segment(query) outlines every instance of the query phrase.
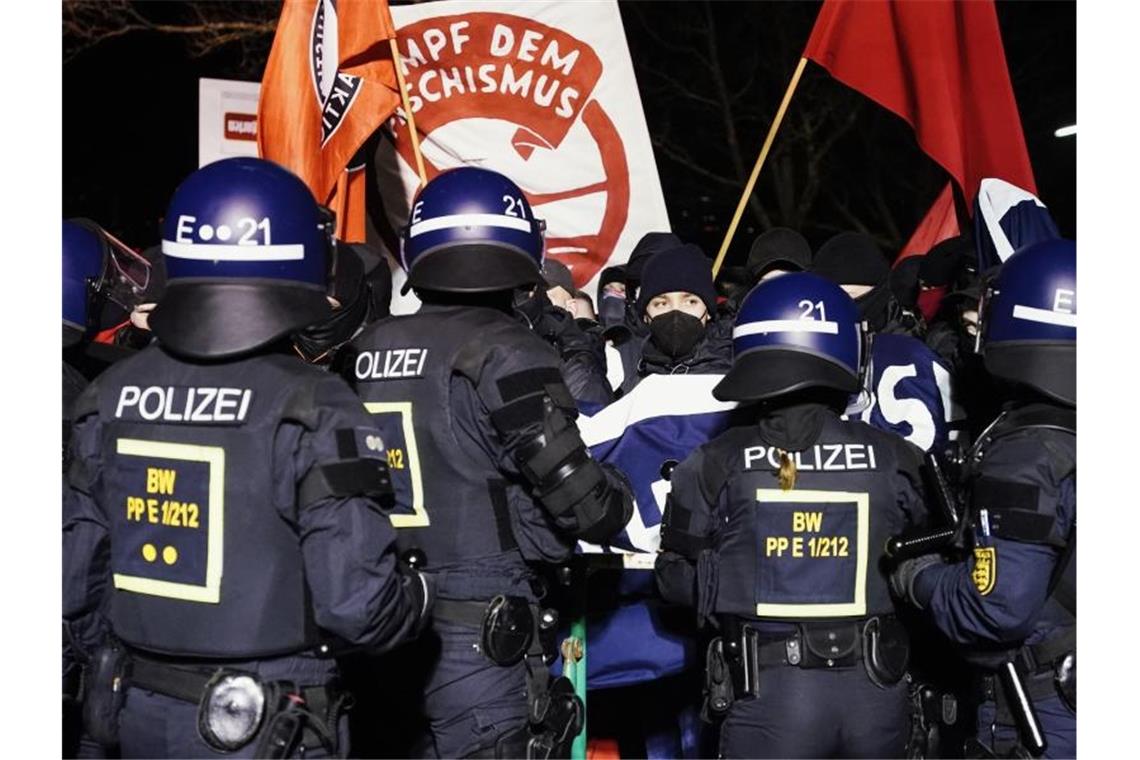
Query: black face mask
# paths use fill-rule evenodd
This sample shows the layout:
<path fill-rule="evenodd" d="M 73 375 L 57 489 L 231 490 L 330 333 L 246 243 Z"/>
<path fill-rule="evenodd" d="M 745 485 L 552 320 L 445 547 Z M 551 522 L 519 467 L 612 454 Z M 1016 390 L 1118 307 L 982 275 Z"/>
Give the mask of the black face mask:
<path fill-rule="evenodd" d="M 619 324 L 622 322 L 626 307 L 626 299 L 622 296 L 614 294 L 603 294 L 601 298 L 599 312 L 598 310 L 599 321 L 604 325 Z"/>
<path fill-rule="evenodd" d="M 360 290 L 351 302 L 334 311 L 331 317 L 318 323 L 305 328 L 293 335 L 294 343 L 304 359 L 311 363 L 319 361 L 336 348 L 352 339 L 368 319 L 370 302 L 368 285 L 361 283 Z"/>
<path fill-rule="evenodd" d="M 674 359 L 686 356 L 692 352 L 705 334 L 705 325 L 698 318 L 679 310 L 673 310 L 652 319 L 649 325 L 650 339 L 656 347 L 668 356 Z"/>

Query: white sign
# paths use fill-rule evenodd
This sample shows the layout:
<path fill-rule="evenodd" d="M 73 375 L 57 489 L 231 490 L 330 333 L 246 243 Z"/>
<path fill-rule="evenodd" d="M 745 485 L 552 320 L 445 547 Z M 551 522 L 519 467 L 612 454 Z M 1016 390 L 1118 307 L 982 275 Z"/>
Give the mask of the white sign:
<path fill-rule="evenodd" d="M 526 2 L 445 0 L 391 8 L 407 84 L 429 178 L 443 170 L 463 165 L 481 166 L 506 174 L 526 192 L 537 216 L 546 220 L 546 253 L 570 267 L 577 285 L 593 293 L 602 268 L 624 262 L 644 232 L 669 230 L 668 217 L 617 2 Z M 391 232 L 402 228 L 419 182 L 402 108 L 392 120 L 396 144 L 386 143 L 390 160 L 378 160 L 376 169 Z M 405 311 L 394 299 L 393 311 Z"/>
<path fill-rule="evenodd" d="M 237 156 L 257 156 L 257 110 L 260 84 L 256 82 L 199 78 L 199 167 L 226 158 Z"/>

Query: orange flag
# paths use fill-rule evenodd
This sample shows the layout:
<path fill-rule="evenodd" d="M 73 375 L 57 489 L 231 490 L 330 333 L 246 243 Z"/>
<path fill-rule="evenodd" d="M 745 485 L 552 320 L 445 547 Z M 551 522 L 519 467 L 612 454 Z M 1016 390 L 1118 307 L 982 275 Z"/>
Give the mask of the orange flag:
<path fill-rule="evenodd" d="M 362 240 L 364 227 L 363 170 L 348 176 L 345 169 L 366 140 L 392 114 L 401 101 L 389 41 L 397 35 L 386 0 L 285 0 L 263 79 L 258 110 L 258 154 L 291 170 L 306 182 L 319 202 L 329 205 L 337 214 L 337 235 L 344 240 Z"/>

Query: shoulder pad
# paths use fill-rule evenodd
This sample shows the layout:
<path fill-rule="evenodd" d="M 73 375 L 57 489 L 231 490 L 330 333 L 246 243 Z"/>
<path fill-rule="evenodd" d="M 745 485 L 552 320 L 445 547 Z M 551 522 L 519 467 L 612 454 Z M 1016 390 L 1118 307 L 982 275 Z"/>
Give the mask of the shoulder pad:
<path fill-rule="evenodd" d="M 990 431 L 989 438 L 993 440 L 1027 428 L 1044 428 L 1077 435 L 1077 418 L 1075 409 L 1047 404 L 1033 404 L 1012 410 L 1001 417 L 998 422 Z"/>
<path fill-rule="evenodd" d="M 1038 507 L 1040 487 L 1030 484 L 982 476 L 973 482 L 970 493 L 971 514 L 978 515 L 985 511 L 992 535 L 1024 542 L 1063 546 L 1064 542 L 1054 536 L 1056 514 L 1040 511 Z"/>
<path fill-rule="evenodd" d="M 474 336 L 457 355 L 454 370 L 476 382 L 480 380 L 485 367 L 490 361 L 516 366 L 558 366 L 558 357 L 553 348 L 523 325 L 504 315 L 491 312 L 492 317 L 482 319 L 473 332 Z"/>
<path fill-rule="evenodd" d="M 1076 436 L 1076 410 L 1047 404 L 1033 404 L 1005 412 L 994 421 L 980 436 L 971 448 L 969 459 L 971 467 L 977 466 L 985 456 L 987 450 L 994 441 L 1023 431 L 1035 429 L 1053 431 Z M 1044 445 L 1049 454 L 1054 471 L 1064 477 L 1076 470 L 1075 454 L 1063 452 L 1060 447 L 1045 441 Z"/>
<path fill-rule="evenodd" d="M 343 379 L 307 365 L 302 365 L 289 381 L 289 393 L 282 407 L 282 418 L 292 420 L 311 430 L 316 429 L 319 424 L 319 407 L 318 390 L 323 383 L 334 378 L 343 383 Z"/>
<path fill-rule="evenodd" d="M 484 402 L 497 418 L 494 422 L 502 429 L 512 429 L 543 417 L 543 397 L 549 398 L 554 406 L 563 410 L 572 417 L 576 417 L 576 405 L 564 382 L 557 354 L 554 349 L 522 325 L 504 317 L 501 321 L 490 321 L 477 334 L 477 338 L 467 343 L 456 357 L 454 371 L 469 379 L 479 390 Z"/>

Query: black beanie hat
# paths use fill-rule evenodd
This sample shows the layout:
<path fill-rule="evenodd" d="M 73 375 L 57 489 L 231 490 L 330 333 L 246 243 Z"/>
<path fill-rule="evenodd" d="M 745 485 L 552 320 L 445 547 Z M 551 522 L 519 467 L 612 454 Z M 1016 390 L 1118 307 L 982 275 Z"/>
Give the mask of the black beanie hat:
<path fill-rule="evenodd" d="M 635 246 L 626 265 L 626 281 L 628 286 L 635 287 L 642 281 L 644 267 L 650 258 L 657 253 L 680 246 L 682 242 L 677 236 L 669 232 L 649 232 L 644 234 Z"/>
<path fill-rule="evenodd" d="M 626 280 L 626 265 L 615 265 L 603 269 L 599 276 L 599 280 L 597 288 L 599 295 L 607 284 L 613 282 L 618 282 L 624 284 Z"/>
<path fill-rule="evenodd" d="M 887 259 L 874 241 L 863 233 L 845 232 L 833 236 L 818 249 L 812 261 L 811 272 L 840 285 L 861 285 L 876 286 L 885 282 L 890 274 L 890 269 Z"/>
<path fill-rule="evenodd" d="M 931 287 L 947 286 L 955 282 L 959 274 L 973 258 L 974 248 L 971 242 L 963 236 L 956 236 L 937 243 L 923 258 L 919 272 L 919 277 L 924 285 Z"/>
<path fill-rule="evenodd" d="M 700 298 L 705 304 L 710 317 L 715 315 L 716 305 L 716 294 L 709 260 L 695 244 L 680 244 L 660 252 L 649 258 L 644 267 L 636 305 L 636 314 L 643 315 L 650 300 L 660 294 L 679 291 L 692 293 Z"/>
<path fill-rule="evenodd" d="M 571 271 L 567 266 L 552 258 L 548 257 L 544 260 L 541 273 L 548 289 L 556 287 L 561 287 L 571 295 L 575 292 L 575 288 Z"/>
<path fill-rule="evenodd" d="M 782 227 L 775 227 L 761 234 L 753 242 L 747 260 L 746 267 L 751 278 L 755 281 L 768 271 L 775 268 L 797 271 L 805 271 L 809 269 L 812 257 L 810 247 L 806 239 L 797 231 Z"/>
<path fill-rule="evenodd" d="M 891 270 L 889 277 L 890 288 L 896 300 L 906 308 L 916 308 L 917 300 L 919 281 L 919 273 L 923 257 L 919 256 L 911 256 L 897 263 Z"/>

